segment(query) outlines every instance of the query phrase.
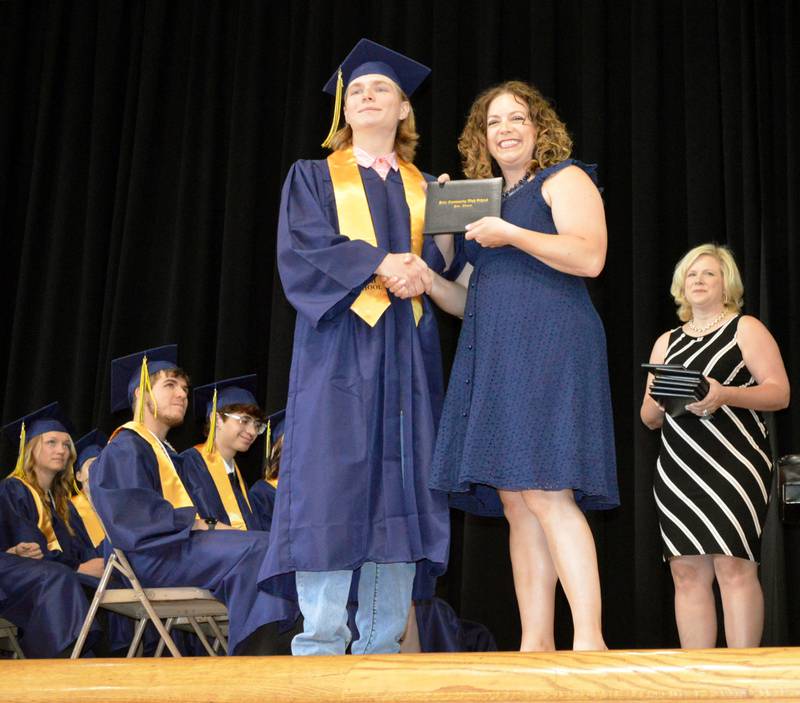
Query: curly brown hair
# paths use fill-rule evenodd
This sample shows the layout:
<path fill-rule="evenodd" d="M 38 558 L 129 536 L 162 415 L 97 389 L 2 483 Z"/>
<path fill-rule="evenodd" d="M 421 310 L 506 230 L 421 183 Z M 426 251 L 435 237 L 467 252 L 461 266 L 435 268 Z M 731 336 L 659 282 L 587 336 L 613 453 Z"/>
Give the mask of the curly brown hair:
<path fill-rule="evenodd" d="M 463 171 L 468 178 L 488 178 L 499 175 L 499 168 L 489 152 L 487 144 L 487 114 L 489 106 L 494 99 L 503 94 L 510 94 L 522 104 L 527 106 L 531 120 L 536 129 L 536 139 L 533 156 L 528 168 L 528 173 L 534 173 L 538 170 L 561 162 L 570 156 L 572 148 L 572 140 L 564 124 L 558 117 L 550 103 L 536 88 L 521 81 L 507 81 L 488 89 L 479 95 L 471 106 L 465 126 L 459 138 L 458 148 L 462 157 Z"/>
<path fill-rule="evenodd" d="M 394 149 L 399 159 L 409 163 L 413 163 L 419 138 L 416 128 L 413 108 L 406 94 L 392 82 L 400 95 L 401 101 L 409 102 L 409 112 L 405 119 L 399 121 L 395 139 Z M 352 129 L 348 123 L 332 136 L 329 148 L 333 151 L 344 149 L 352 146 Z"/>

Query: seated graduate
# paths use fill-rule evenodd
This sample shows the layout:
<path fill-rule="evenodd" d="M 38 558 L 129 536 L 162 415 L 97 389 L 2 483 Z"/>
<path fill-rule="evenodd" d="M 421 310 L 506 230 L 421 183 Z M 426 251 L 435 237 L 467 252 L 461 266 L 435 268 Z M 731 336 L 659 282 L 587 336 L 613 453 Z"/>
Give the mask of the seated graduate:
<path fill-rule="evenodd" d="M 112 362 L 111 404 L 112 412 L 134 407 L 134 419 L 117 429 L 93 466 L 89 478 L 92 501 L 106 529 L 111 545 L 124 551 L 144 586 L 193 586 L 208 589 L 227 606 L 229 614 L 229 652 L 236 654 L 266 654 L 276 652 L 273 623 L 293 617 L 293 604 L 288 600 L 270 596 L 257 588 L 256 576 L 268 546 L 268 534 L 256 531 L 243 532 L 214 521 L 201 519 L 175 467 L 179 457 L 167 441 L 168 432 L 183 422 L 188 400 L 188 376 L 177 364 L 177 346 L 170 345 L 137 353 Z"/>
<path fill-rule="evenodd" d="M 256 374 L 219 381 L 193 389 L 195 414 L 206 419 L 206 441 L 181 453 L 180 475 L 200 515 L 240 530 L 264 529 L 253 513 L 247 495 L 247 488 L 235 460 L 236 454 L 248 450 L 256 439 L 267 427 L 265 413 L 259 407 L 254 394 L 256 390 Z"/>
<path fill-rule="evenodd" d="M 285 409 L 270 415 L 267 421 L 264 477 L 253 484 L 249 491 L 249 499 L 254 515 L 258 521 L 261 529 L 269 531 L 271 526 L 280 468 L 280 460 L 283 444 Z"/>
<path fill-rule="evenodd" d="M 45 559 L 61 563 L 78 572 L 82 582 L 91 587 L 96 587 L 98 578 L 103 572 L 103 561 L 99 552 L 95 549 L 71 500 L 74 485 L 73 468 L 76 457 L 75 447 L 68 430 L 68 423 L 57 403 L 53 403 L 5 426 L 4 431 L 13 440 L 19 437 L 19 452 L 15 468 L 9 477 L 0 482 L 0 509 L 5 517 L 6 541 L 12 544 L 23 542 L 34 542 L 38 544 Z"/>
<path fill-rule="evenodd" d="M 74 472 L 77 491 L 72 497 L 72 502 L 94 547 L 99 548 L 105 537 L 105 533 L 98 517 L 90 501 L 90 490 L 88 481 L 90 468 L 108 441 L 107 436 L 98 429 L 94 429 L 79 439 L 75 444 L 77 459 Z"/>

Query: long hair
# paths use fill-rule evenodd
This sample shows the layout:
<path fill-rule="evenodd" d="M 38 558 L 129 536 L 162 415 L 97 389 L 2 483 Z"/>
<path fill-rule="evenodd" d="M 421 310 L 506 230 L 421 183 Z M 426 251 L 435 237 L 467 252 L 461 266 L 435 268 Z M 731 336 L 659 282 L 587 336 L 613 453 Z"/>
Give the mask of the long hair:
<path fill-rule="evenodd" d="M 707 255 L 714 257 L 719 262 L 723 279 L 723 305 L 730 312 L 739 313 L 743 306 L 743 297 L 744 289 L 740 273 L 732 253 L 728 247 L 710 242 L 696 246 L 683 256 L 674 269 L 670 292 L 677 306 L 677 316 L 683 323 L 693 318 L 691 307 L 685 297 L 685 281 L 688 270 L 700 256 Z"/>
<path fill-rule="evenodd" d="M 74 492 L 74 466 L 77 456 L 74 444 L 71 437 L 69 438 L 70 452 L 65 469 L 55 475 L 50 488 L 58 515 L 66 525 L 70 535 L 75 534 L 69 518 L 70 499 Z M 26 443 L 21 470 L 15 470 L 10 476 L 22 479 L 36 491 L 45 507 L 43 518 L 46 527 L 52 527 L 52 520 L 50 512 L 50 502 L 45 492 L 39 485 L 35 472 L 35 455 L 41 446 L 43 435 L 38 435 Z"/>
<path fill-rule="evenodd" d="M 394 149 L 399 159 L 409 163 L 413 163 L 419 138 L 416 128 L 413 108 L 406 94 L 392 82 L 399 93 L 402 101 L 409 103 L 409 112 L 405 119 L 399 121 L 395 137 Z M 353 135 L 351 126 L 347 124 L 331 137 L 330 150 L 335 151 L 351 147 Z"/>
<path fill-rule="evenodd" d="M 526 106 L 531 120 L 536 130 L 536 139 L 532 158 L 527 169 L 528 173 L 534 173 L 538 170 L 561 162 L 571 156 L 572 140 L 566 128 L 547 99 L 534 87 L 520 81 L 507 81 L 488 89 L 479 95 L 471 106 L 465 126 L 459 138 L 458 148 L 461 155 L 464 174 L 469 178 L 488 178 L 499 175 L 499 168 L 489 152 L 487 142 L 487 112 L 492 101 L 500 95 L 509 94 Z"/>
<path fill-rule="evenodd" d="M 281 435 L 271 448 L 270 455 L 267 462 L 264 479 L 268 481 L 274 480 L 278 478 L 280 469 L 280 461 L 282 450 L 284 436 L 282 433 Z"/>

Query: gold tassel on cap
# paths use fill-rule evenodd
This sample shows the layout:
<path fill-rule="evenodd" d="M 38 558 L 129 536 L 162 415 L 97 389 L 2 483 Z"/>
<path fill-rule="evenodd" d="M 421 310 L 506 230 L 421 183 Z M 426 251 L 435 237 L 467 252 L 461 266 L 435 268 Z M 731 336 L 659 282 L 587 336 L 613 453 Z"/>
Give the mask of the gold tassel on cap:
<path fill-rule="evenodd" d="M 26 440 L 26 433 L 25 424 L 23 421 L 21 428 L 17 461 L 12 475 L 20 478 L 24 478 L 24 459 Z"/>
<path fill-rule="evenodd" d="M 216 415 L 217 417 L 217 389 L 215 388 L 212 401 L 212 405 L 208 436 L 204 448 L 204 452 L 209 455 L 215 451 Z"/>
<path fill-rule="evenodd" d="M 267 426 L 265 434 L 265 455 L 264 466 L 265 476 L 268 471 L 270 459 L 271 449 L 271 420 L 267 419 Z"/>
<path fill-rule="evenodd" d="M 335 101 L 333 118 L 329 133 L 321 145 L 324 148 L 329 148 L 333 137 L 339 129 L 339 124 L 343 94 L 343 79 L 341 66 L 338 71 L 335 97 Z"/>
<path fill-rule="evenodd" d="M 153 406 L 153 416 L 157 419 L 157 404 L 155 398 L 152 393 L 152 387 L 150 382 L 150 378 L 147 366 L 147 357 L 143 356 L 140 374 L 139 388 L 140 392 L 135 413 L 135 421 L 142 424 L 144 420 L 144 403 L 145 393 L 149 394 L 152 400 Z"/>

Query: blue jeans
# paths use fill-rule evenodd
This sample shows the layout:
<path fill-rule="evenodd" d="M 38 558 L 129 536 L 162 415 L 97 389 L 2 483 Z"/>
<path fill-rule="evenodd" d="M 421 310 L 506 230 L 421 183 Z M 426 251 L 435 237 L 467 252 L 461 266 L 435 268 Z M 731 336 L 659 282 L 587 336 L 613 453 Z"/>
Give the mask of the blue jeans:
<path fill-rule="evenodd" d="M 397 653 L 400 648 L 399 641 L 404 632 L 411 602 L 412 588 L 416 567 L 415 563 L 378 564 L 367 562 L 362 565 L 358 591 L 358 609 L 356 615 L 356 625 L 359 631 L 359 639 L 352 644 L 352 654 Z M 329 655 L 344 654 L 351 637 L 347 622 L 347 603 L 353 571 L 347 570 L 323 572 L 296 571 L 296 582 L 299 606 L 304 618 L 304 631 L 293 638 L 292 653 L 296 655 Z"/>

